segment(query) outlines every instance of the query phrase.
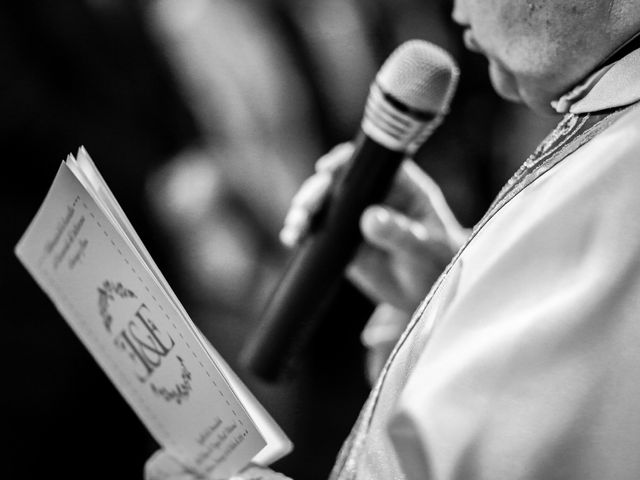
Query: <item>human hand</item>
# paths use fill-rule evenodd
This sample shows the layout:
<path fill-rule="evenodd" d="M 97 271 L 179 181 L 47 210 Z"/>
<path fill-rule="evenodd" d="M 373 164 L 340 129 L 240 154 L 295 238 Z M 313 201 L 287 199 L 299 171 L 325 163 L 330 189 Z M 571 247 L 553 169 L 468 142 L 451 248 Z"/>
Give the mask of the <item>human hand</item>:
<path fill-rule="evenodd" d="M 458 223 L 435 182 L 412 161 L 406 159 L 400 168 L 389 193 L 383 204 L 370 206 L 363 213 L 360 223 L 364 241 L 347 271 L 347 276 L 362 290 L 378 303 L 387 303 L 407 312 L 413 312 L 428 290 L 466 238 L 468 232 Z M 353 152 L 354 146 L 348 143 L 339 145 L 317 161 L 315 174 L 305 181 L 293 199 L 280 236 L 282 243 L 291 247 L 300 243 L 307 233 L 313 214 L 318 211 L 331 188 L 337 173 L 345 167 Z"/>
<path fill-rule="evenodd" d="M 411 318 L 411 314 L 398 309 L 387 303 L 381 303 L 375 309 L 364 328 L 361 334 L 361 338 L 362 344 L 366 347 L 365 372 L 368 380 L 371 385 L 375 384 L 398 340 L 408 324 Z"/>
<path fill-rule="evenodd" d="M 155 454 L 150 457 L 145 466 L 144 475 L 145 480 L 208 480 L 208 478 L 203 476 L 179 463 L 174 457 L 164 450 L 158 450 Z M 229 480 L 292 480 L 285 476 L 267 468 L 254 465 L 251 465 L 234 476 L 229 478 Z"/>

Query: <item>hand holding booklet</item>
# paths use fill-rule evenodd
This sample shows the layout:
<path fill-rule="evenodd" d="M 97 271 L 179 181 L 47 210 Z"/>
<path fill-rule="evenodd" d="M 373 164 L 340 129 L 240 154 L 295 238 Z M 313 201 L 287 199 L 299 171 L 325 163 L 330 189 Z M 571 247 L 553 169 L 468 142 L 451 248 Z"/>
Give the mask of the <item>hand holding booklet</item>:
<path fill-rule="evenodd" d="M 155 264 L 86 151 L 81 147 L 76 158 L 70 155 L 62 164 L 40 209 L 16 248 L 16 254 L 160 445 L 185 466 L 210 478 L 228 478 L 250 464 L 267 465 L 288 453 L 292 446 L 285 434 L 195 326 Z"/>

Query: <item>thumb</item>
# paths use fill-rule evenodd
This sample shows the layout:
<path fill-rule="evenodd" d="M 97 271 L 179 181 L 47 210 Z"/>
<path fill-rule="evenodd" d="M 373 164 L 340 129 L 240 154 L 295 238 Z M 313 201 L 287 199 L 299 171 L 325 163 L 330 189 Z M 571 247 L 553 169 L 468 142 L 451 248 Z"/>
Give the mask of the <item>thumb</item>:
<path fill-rule="evenodd" d="M 203 477 L 191 472 L 181 464 L 170 454 L 166 450 L 162 449 L 154 453 L 146 462 L 144 470 L 144 476 L 145 480 L 193 480 Z"/>
<path fill-rule="evenodd" d="M 390 253 L 399 254 L 406 253 L 411 254 L 424 252 L 430 239 L 428 231 L 424 225 L 389 207 L 376 205 L 366 209 L 362 215 L 360 225 L 363 236 L 372 245 Z"/>
<path fill-rule="evenodd" d="M 228 480 L 291 480 L 290 478 L 278 472 L 273 471 L 269 468 L 255 465 L 251 465 L 245 469 L 235 476 L 232 477 Z"/>

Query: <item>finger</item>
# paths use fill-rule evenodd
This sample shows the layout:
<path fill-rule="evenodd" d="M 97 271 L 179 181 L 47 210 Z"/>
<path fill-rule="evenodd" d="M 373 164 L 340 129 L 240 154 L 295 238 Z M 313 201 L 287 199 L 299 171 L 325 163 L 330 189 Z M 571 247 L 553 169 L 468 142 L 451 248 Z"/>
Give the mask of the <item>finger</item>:
<path fill-rule="evenodd" d="M 409 314 L 413 313 L 435 279 L 433 267 L 429 261 L 423 265 L 423 260 L 409 257 L 405 258 L 404 265 L 395 263 L 391 254 L 370 245 L 363 245 L 359 248 L 354 260 L 347 268 L 346 275 L 363 293 L 377 303 L 387 303 Z M 416 265 L 420 265 L 417 271 L 411 271 Z M 437 274 L 441 271 L 440 265 L 437 266 Z M 427 254 L 427 258 L 431 255 Z"/>
<path fill-rule="evenodd" d="M 335 146 L 334 148 L 320 158 L 316 163 L 315 168 L 317 172 L 325 172 L 334 173 L 341 167 L 347 163 L 353 154 L 355 148 L 354 144 L 350 142 L 346 142 Z"/>
<path fill-rule="evenodd" d="M 307 179 L 302 185 L 292 200 L 290 208 L 287 214 L 279 236 L 281 242 L 288 247 L 293 247 L 297 245 L 307 232 L 313 215 L 320 207 L 325 199 L 333 181 L 334 173 L 349 160 L 355 147 L 350 143 L 343 143 L 335 147 L 316 162 L 316 173 Z"/>
<path fill-rule="evenodd" d="M 252 465 L 245 469 L 241 472 L 235 476 L 232 477 L 228 480 L 291 480 L 290 478 L 280 473 L 274 471 L 268 468 L 261 467 Z"/>
<path fill-rule="evenodd" d="M 395 343 L 399 338 L 402 333 L 409 322 L 411 315 L 405 311 L 387 303 L 381 303 L 376 308 L 370 317 L 361 334 L 361 340 L 364 346 L 369 348 L 373 348 L 383 344 Z"/>
<path fill-rule="evenodd" d="M 389 262 L 389 254 L 369 245 L 363 245 L 359 248 L 354 260 L 348 267 L 346 271 L 347 278 L 363 292 L 367 296 L 376 303 L 389 303 L 399 308 L 406 308 L 407 303 L 404 295 L 399 289 L 393 272 L 388 268 Z"/>
<path fill-rule="evenodd" d="M 279 235 L 280 242 L 287 247 L 292 248 L 299 244 L 301 239 L 307 231 L 310 223 L 309 214 L 303 210 L 292 208 L 287 214 L 283 227 L 280 232 Z"/>
<path fill-rule="evenodd" d="M 439 237 L 456 250 L 466 241 L 469 231 L 460 225 L 449 207 L 442 191 L 433 179 L 416 164 L 410 160 L 405 160 L 394 181 L 394 185 L 384 203 L 411 218 L 429 226 L 429 231 L 433 237 Z"/>
<path fill-rule="evenodd" d="M 366 209 L 361 218 L 361 228 L 364 238 L 373 245 L 385 251 L 398 255 L 407 255 L 412 256 L 423 253 L 428 249 L 431 238 L 427 229 L 424 224 L 411 219 L 405 215 L 387 207 L 376 205 Z"/>
<path fill-rule="evenodd" d="M 361 339 L 363 344 L 367 349 L 367 356 L 366 360 L 367 374 L 370 383 L 373 384 L 382 370 L 395 344 L 400 337 L 410 319 L 410 314 L 391 305 L 386 303 L 380 303 L 373 312 L 361 334 Z"/>
<path fill-rule="evenodd" d="M 393 185 L 384 203 L 414 219 L 426 220 L 441 225 L 452 219 L 452 215 L 441 190 L 434 180 L 412 160 L 405 160 L 395 177 Z"/>
<path fill-rule="evenodd" d="M 193 480 L 196 478 L 185 471 L 184 467 L 172 456 L 164 450 L 159 450 L 145 463 L 144 474 L 145 480 Z"/>
<path fill-rule="evenodd" d="M 322 172 L 314 175 L 306 180 L 301 187 L 292 200 L 291 206 L 285 218 L 283 227 L 280 233 L 280 239 L 283 244 L 289 247 L 295 246 L 306 233 L 310 224 L 311 218 L 317 211 L 326 197 L 332 181 L 331 174 Z"/>
<path fill-rule="evenodd" d="M 300 188 L 291 201 L 293 207 L 311 212 L 315 212 L 322 203 L 331 185 L 333 177 L 329 172 L 319 172 L 305 180 Z"/>

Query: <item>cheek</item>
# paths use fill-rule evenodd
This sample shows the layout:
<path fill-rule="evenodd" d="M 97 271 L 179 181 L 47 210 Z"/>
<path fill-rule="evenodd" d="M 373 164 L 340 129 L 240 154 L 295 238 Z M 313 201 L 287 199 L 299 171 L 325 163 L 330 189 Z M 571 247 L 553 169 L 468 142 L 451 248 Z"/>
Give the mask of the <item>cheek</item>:
<path fill-rule="evenodd" d="M 472 2 L 471 21 L 474 32 L 490 54 L 494 54 L 504 60 L 506 55 L 516 48 L 521 39 L 531 36 L 531 30 L 533 26 L 533 21 L 526 0 L 477 0 Z"/>
<path fill-rule="evenodd" d="M 553 31 L 557 26 L 554 18 L 553 9 L 547 7 L 547 0 L 490 0 L 484 3 L 480 0 L 477 4 L 482 4 L 487 8 L 483 8 L 484 21 L 482 23 L 483 32 L 479 32 L 486 42 L 488 53 L 498 59 L 502 65 L 516 75 L 536 76 L 546 70 L 559 50 L 556 43 L 557 33 Z"/>
<path fill-rule="evenodd" d="M 560 58 L 568 51 L 576 51 L 587 30 L 590 36 L 601 27 L 607 16 L 590 2 L 582 0 L 490 0 L 495 7 L 495 34 L 503 50 L 513 54 L 517 53 L 523 56 L 531 56 L 550 59 Z"/>
<path fill-rule="evenodd" d="M 521 96 L 529 103 L 546 104 L 582 78 L 587 71 L 596 64 L 600 51 L 606 43 L 602 30 L 606 14 L 601 7 L 582 0 L 467 0 L 471 23 L 475 38 L 489 57 L 492 82 L 501 95 L 510 98 Z"/>

